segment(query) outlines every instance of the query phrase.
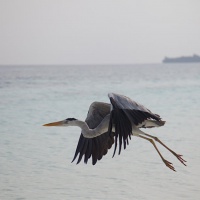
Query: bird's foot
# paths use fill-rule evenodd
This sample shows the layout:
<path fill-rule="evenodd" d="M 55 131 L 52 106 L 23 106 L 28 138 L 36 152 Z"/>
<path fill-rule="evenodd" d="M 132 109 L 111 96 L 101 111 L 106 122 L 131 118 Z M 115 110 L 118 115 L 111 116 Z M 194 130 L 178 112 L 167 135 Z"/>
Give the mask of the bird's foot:
<path fill-rule="evenodd" d="M 167 167 L 174 171 L 176 171 L 172 163 L 164 159 L 163 160 L 163 161 Z"/>
<path fill-rule="evenodd" d="M 174 153 L 174 154 L 181 163 L 186 166 L 185 162 L 188 162 L 182 158 L 183 155 L 178 154 Z"/>

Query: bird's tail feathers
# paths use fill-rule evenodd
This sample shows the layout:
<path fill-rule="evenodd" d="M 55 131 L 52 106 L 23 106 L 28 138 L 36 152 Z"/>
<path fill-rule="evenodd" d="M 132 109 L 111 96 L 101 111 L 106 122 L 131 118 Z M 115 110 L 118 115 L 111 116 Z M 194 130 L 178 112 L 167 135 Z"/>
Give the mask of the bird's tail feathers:
<path fill-rule="evenodd" d="M 145 120 L 145 121 L 142 125 L 141 123 L 141 128 L 150 128 L 163 126 L 166 122 L 167 121 L 161 121 L 163 120 L 158 121 L 154 120 Z"/>

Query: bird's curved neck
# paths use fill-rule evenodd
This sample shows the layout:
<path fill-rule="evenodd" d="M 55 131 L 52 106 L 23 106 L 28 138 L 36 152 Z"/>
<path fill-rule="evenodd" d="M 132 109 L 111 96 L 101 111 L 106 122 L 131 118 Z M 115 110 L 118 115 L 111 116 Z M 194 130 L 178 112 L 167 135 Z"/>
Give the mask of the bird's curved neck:
<path fill-rule="evenodd" d="M 83 136 L 87 138 L 93 138 L 98 136 L 108 131 L 109 119 L 110 116 L 108 114 L 97 127 L 93 129 L 90 129 L 86 122 L 79 120 L 76 121 L 76 126 L 80 127 L 82 131 Z"/>
<path fill-rule="evenodd" d="M 92 138 L 93 132 L 94 134 L 94 129 L 90 129 L 86 122 L 80 120 L 76 120 L 76 124 L 75 125 L 81 128 L 82 134 L 85 136 L 83 137 Z"/>

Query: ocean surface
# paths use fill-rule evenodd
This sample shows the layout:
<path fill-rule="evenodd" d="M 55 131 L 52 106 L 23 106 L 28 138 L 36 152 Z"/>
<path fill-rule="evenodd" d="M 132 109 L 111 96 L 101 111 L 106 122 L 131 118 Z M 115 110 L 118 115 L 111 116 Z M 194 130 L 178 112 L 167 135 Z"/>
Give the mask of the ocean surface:
<path fill-rule="evenodd" d="M 78 200 L 87 199 L 114 199 L 159 200 L 164 199 L 181 200 L 200 199 L 200 73 L 200 64 L 148 64 L 144 65 L 72 66 L 0 66 L 0 196 L 1 200 L 52 200 L 73 199 Z M 94 101 L 110 102 L 106 94 L 113 92 L 125 95 L 143 104 L 153 112 L 158 114 L 167 122 L 165 126 L 144 131 L 157 137 L 179 154 L 183 154 L 183 158 L 187 161 L 187 168 L 183 165 L 169 152 L 160 145 L 156 144 L 165 158 L 173 163 L 177 172 L 173 172 L 164 165 L 151 143 L 134 136 L 126 149 L 112 159 L 113 147 L 105 157 L 94 166 L 89 161 L 87 165 L 82 162 L 78 165 L 71 163 L 80 134 L 80 129 L 76 127 L 42 127 L 43 124 L 72 117 L 84 120 L 90 104 Z"/>

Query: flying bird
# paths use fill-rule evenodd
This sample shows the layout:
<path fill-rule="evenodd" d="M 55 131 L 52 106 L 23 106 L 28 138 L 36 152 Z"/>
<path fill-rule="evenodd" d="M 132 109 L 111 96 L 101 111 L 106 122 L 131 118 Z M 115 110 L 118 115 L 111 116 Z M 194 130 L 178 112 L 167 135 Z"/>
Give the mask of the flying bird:
<path fill-rule="evenodd" d="M 92 163 L 94 166 L 97 162 L 97 160 L 101 160 L 103 156 L 107 154 L 108 151 L 114 143 L 114 149 L 113 158 L 115 154 L 118 145 L 118 154 L 120 154 L 122 146 L 125 150 L 132 136 L 136 136 L 142 139 L 149 141 L 154 147 L 159 155 L 161 159 L 167 167 L 174 171 L 176 171 L 172 163 L 166 160 L 162 155 L 156 145 L 154 141 L 158 142 L 174 155 L 182 164 L 186 166 L 185 161 L 182 157 L 182 155 L 176 153 L 167 146 L 160 140 L 156 137 L 146 133 L 141 130 L 143 128 L 150 128 L 163 126 L 166 122 L 161 120 L 161 117 L 157 114 L 152 113 L 149 109 L 125 96 L 113 93 L 109 93 L 108 96 L 110 100 L 110 104 L 102 102 L 94 102 L 91 104 L 85 121 L 83 121 L 73 118 L 68 118 L 64 120 L 56 122 L 45 124 L 42 126 L 77 126 L 81 128 L 81 133 L 72 163 L 78 156 L 77 164 L 81 161 L 84 155 L 84 161 L 87 165 L 88 160 L 92 157 Z"/>

